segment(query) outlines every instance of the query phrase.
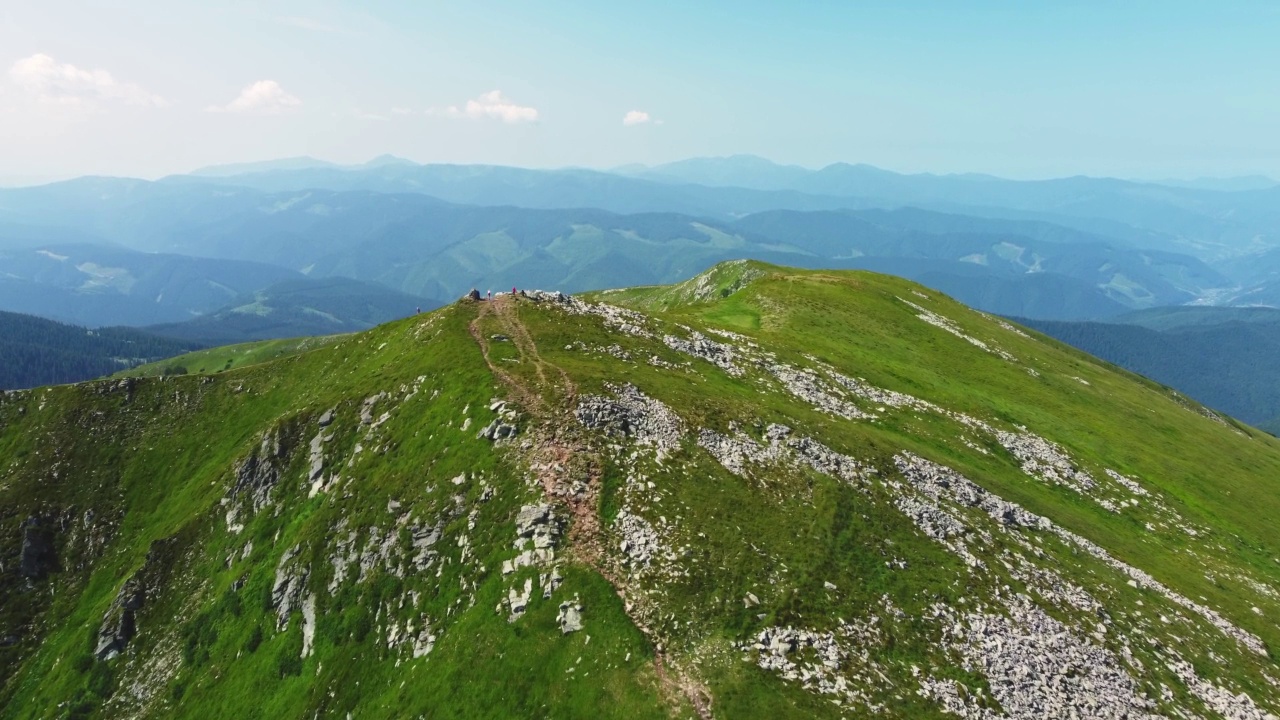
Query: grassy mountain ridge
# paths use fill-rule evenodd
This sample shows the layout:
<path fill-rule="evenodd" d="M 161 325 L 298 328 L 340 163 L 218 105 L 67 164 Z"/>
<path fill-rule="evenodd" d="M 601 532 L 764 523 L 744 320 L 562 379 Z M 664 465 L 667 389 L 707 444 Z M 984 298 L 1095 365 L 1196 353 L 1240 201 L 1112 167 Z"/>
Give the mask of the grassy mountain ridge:
<path fill-rule="evenodd" d="M 1032 717 L 1276 712 L 1279 551 L 1272 530 L 1280 441 L 1216 416 L 1175 394 L 903 280 L 863 272 L 801 271 L 754 263 L 727 263 L 681 284 L 570 297 L 541 293 L 447 306 L 278 360 L 212 375 L 118 380 L 4 395 L 0 401 L 0 558 L 0 716 L 474 716 L 941 717 L 954 713 Z"/>

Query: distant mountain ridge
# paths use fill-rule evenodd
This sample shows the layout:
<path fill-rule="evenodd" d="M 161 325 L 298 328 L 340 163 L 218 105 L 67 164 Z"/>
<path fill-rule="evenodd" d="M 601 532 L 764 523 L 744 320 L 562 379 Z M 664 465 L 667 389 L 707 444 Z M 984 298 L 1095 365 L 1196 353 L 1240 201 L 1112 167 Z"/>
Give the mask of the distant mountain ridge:
<path fill-rule="evenodd" d="M 365 330 L 386 322 L 438 308 L 443 303 L 392 290 L 384 286 L 338 277 L 322 279 L 301 279 L 285 281 L 240 297 L 224 308 L 181 323 L 161 324 L 143 328 L 150 333 L 209 346 L 237 344 L 258 340 L 330 335 Z"/>
<path fill-rule="evenodd" d="M 1106 223 L 1128 227 L 1131 237 L 1148 237 L 1152 247 L 1193 253 L 1204 260 L 1226 259 L 1249 251 L 1254 244 L 1280 245 L 1280 187 L 1250 186 L 1235 192 L 1106 178 L 1076 177 L 1021 182 L 979 174 L 901 174 L 865 165 L 835 163 L 817 170 L 778 165 L 749 155 L 724 158 L 701 158 L 650 168 L 623 168 L 617 173 L 578 169 L 536 170 L 509 167 L 401 164 L 388 167 L 282 170 L 218 179 L 272 192 L 314 189 L 423 193 L 457 203 L 553 209 L 592 207 L 621 213 L 676 212 L 723 219 L 774 209 L 821 210 L 912 206 L 958 213 L 1037 219 L 1084 228 Z M 167 182 L 188 181 L 176 176 Z"/>
<path fill-rule="evenodd" d="M 817 170 L 780 165 L 756 157 L 698 158 L 651 168 L 537 170 L 496 166 L 427 165 L 387 155 L 358 165 L 338 165 L 309 158 L 224 167 L 155 182 L 95 177 L 0 192 L 0 252 L 23 252 L 75 243 L 124 246 L 134 251 L 251 262 L 281 268 L 288 274 L 233 284 L 184 305 L 185 317 L 170 313 L 173 291 L 152 293 L 152 306 L 121 282 L 90 315 L 67 315 L 65 308 L 83 299 L 91 277 L 10 270 L 0 281 L 0 306 L 92 324 L 178 322 L 220 309 L 234 298 L 291 278 L 349 277 L 426 298 L 450 298 L 476 287 L 542 286 L 574 291 L 603 287 L 671 282 L 725 259 L 750 258 L 803 267 L 872 268 L 926 282 L 990 312 L 1050 319 L 1099 319 L 1146 307 L 1187 303 L 1280 304 L 1280 244 L 1272 234 L 1280 221 L 1279 190 L 1214 191 L 1089 177 L 1023 182 L 981 175 L 904 175 L 864 165 L 837 163 Z M 113 265 L 95 262 L 142 278 L 123 261 Z"/>
<path fill-rule="evenodd" d="M 1009 220 L 912 209 L 768 210 L 729 220 L 669 212 L 620 214 L 604 210 L 473 206 L 446 202 L 424 194 L 310 189 L 272 192 L 188 180 L 145 184 L 96 180 L 59 185 L 21 197 L 29 201 L 9 215 L 31 227 L 69 221 L 83 223 L 71 230 L 149 251 L 234 259 L 279 266 L 313 277 L 347 276 L 427 298 L 454 298 L 472 287 L 554 287 L 570 291 L 624 285 L 669 282 L 726 259 L 753 258 L 806 267 L 874 268 L 929 282 L 992 312 L 1060 318 L 1101 317 L 1152 305 L 1184 303 L 1231 282 L 1191 256 L 1129 247 L 1125 240 L 1032 219 Z M 501 169 L 457 167 L 449 173 L 483 180 Z M 544 175 L 520 175 L 537 187 Z M 0 221 L 4 220 L 5 196 L 0 192 Z M 681 193 L 684 186 L 654 186 Z M 271 172 L 242 177 L 270 179 Z"/>
<path fill-rule="evenodd" d="M 272 265 L 241 260 L 202 258 L 173 254 L 145 253 L 112 246 L 83 244 L 49 244 L 26 249 L 0 250 L 0 308 L 94 327 L 112 325 L 141 325 L 184 320 L 219 308 L 238 295 L 279 281 L 302 276 L 295 271 Z"/>

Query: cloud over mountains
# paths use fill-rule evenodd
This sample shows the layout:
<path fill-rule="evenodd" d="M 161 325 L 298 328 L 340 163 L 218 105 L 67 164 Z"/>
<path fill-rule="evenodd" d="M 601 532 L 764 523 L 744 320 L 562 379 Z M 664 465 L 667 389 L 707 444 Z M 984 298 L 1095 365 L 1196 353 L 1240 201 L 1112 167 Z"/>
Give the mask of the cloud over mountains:
<path fill-rule="evenodd" d="M 467 101 L 463 107 L 451 106 L 444 113 L 451 117 L 473 119 L 493 119 L 509 124 L 536 122 L 539 118 L 539 111 L 533 107 L 520 105 L 504 96 L 500 90 L 494 90 Z"/>
<path fill-rule="evenodd" d="M 302 102 L 298 97 L 289 93 L 275 80 L 260 80 L 244 88 L 238 96 L 225 106 L 211 106 L 206 110 L 213 112 L 250 113 L 275 114 L 301 106 Z"/>

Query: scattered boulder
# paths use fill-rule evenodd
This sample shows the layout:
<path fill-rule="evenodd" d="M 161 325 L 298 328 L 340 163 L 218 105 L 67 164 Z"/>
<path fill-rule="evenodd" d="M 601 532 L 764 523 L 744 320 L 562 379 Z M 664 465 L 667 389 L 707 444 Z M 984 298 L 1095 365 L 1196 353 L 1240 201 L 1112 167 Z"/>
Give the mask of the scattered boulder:
<path fill-rule="evenodd" d="M 567 634 L 578 631 L 583 630 L 582 613 L 583 607 L 575 596 L 574 601 L 565 601 L 560 604 L 557 620 L 563 634 Z"/>
<path fill-rule="evenodd" d="M 519 592 L 515 588 L 511 588 L 508 593 L 508 603 L 510 610 L 510 614 L 508 618 L 508 622 L 514 622 L 525 613 L 532 593 L 532 578 L 526 578 L 523 588 L 523 592 Z"/>
<path fill-rule="evenodd" d="M 518 431 L 517 426 L 505 422 L 500 419 L 496 419 L 480 431 L 477 437 L 493 441 L 497 441 L 514 437 Z"/>
<path fill-rule="evenodd" d="M 330 409 L 321 415 L 318 421 L 319 427 L 324 428 L 329 426 L 335 420 L 335 409 Z"/>
<path fill-rule="evenodd" d="M 367 425 L 373 424 L 374 418 L 372 413 L 375 406 L 378 402 L 388 397 L 387 392 L 380 392 L 365 399 L 362 404 L 360 416 L 360 420 L 362 424 Z"/>

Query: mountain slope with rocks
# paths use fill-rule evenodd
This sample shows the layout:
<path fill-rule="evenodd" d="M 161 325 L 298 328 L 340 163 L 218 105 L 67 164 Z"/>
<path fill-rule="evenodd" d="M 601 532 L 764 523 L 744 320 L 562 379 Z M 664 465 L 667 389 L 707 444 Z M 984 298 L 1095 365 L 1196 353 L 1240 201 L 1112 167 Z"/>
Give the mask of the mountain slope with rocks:
<path fill-rule="evenodd" d="M 269 362 L 210 375 L 122 379 L 0 395 L 0 717 L 1078 717 L 1272 718 L 1279 710 L 1280 539 L 1275 536 L 1280 442 L 1146 381 L 904 280 L 862 272 L 803 271 L 735 261 L 676 285 L 573 296 L 540 292 L 455 304 Z"/>

